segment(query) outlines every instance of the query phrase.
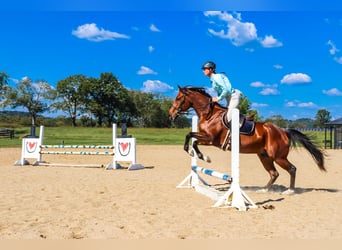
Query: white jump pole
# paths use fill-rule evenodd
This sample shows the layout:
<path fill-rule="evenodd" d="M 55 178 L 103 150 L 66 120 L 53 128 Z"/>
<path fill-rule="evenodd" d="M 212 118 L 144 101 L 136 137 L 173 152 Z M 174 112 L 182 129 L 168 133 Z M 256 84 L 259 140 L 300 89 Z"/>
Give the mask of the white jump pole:
<path fill-rule="evenodd" d="M 117 131 L 117 127 L 116 123 L 113 123 L 112 128 L 112 144 L 114 145 L 113 154 L 114 154 L 112 164 L 107 165 L 106 168 L 107 169 L 120 169 L 122 168 L 120 164 L 117 163 L 115 156 L 117 150 L 116 145 Z"/>
<path fill-rule="evenodd" d="M 44 131 L 44 127 L 42 124 L 40 127 L 39 142 L 39 148 L 42 144 L 43 146 Z M 37 160 L 40 162 L 42 162 L 42 154 L 39 154 L 39 156 Z"/>
<path fill-rule="evenodd" d="M 46 163 L 42 158 L 42 154 L 47 154 L 80 155 L 113 155 L 112 162 L 107 165 L 105 169 L 120 169 L 121 165 L 117 162 L 131 162 L 130 167 L 129 165 L 128 170 L 136 170 L 145 168 L 142 164 L 136 164 L 136 139 L 128 137 L 126 138 L 117 138 L 117 126 L 114 122 L 112 132 L 112 145 L 47 145 L 43 145 L 44 131 L 44 126 L 40 126 L 40 133 L 38 138 L 24 138 L 22 142 L 22 150 L 21 159 L 15 162 L 15 165 L 27 165 L 30 163 L 25 159 L 28 158 L 36 159 L 37 160 L 31 165 L 35 166 L 40 165 L 53 165 L 57 166 L 57 164 L 50 164 Z M 105 149 L 113 149 L 112 152 L 108 152 L 76 151 L 45 151 L 41 150 L 47 148 L 54 148 L 61 149 L 68 148 Z M 58 164 L 60 166 L 63 164 Z M 68 165 L 64 164 L 66 166 L 70 166 Z"/>
<path fill-rule="evenodd" d="M 112 164 L 110 164 L 105 168 L 108 169 L 121 169 L 122 167 L 118 162 L 122 161 L 127 162 L 127 161 L 131 162 L 130 167 L 129 165 L 128 170 L 137 170 L 142 169 L 145 167 L 141 164 L 136 163 L 136 139 L 134 138 L 118 138 L 117 135 L 117 125 L 113 123 L 113 143 L 114 147 L 113 151 L 114 155 Z"/>
<path fill-rule="evenodd" d="M 21 159 L 17 161 L 16 161 L 14 165 L 18 166 L 29 165 L 29 163 L 26 159 L 28 158 L 37 159 L 37 161 L 41 161 L 42 157 L 40 153 L 40 147 L 43 143 L 44 127 L 45 126 L 40 126 L 40 134 L 38 138 L 36 137 L 30 138 L 32 137 L 23 138 L 22 141 L 22 146 Z"/>
<path fill-rule="evenodd" d="M 181 183 L 177 185 L 177 188 L 193 188 L 199 186 L 199 184 L 200 182 L 207 186 L 209 186 L 209 184 L 202 178 L 192 169 L 190 173 Z M 197 116 L 193 116 L 192 119 L 192 132 L 198 132 L 198 118 Z M 197 155 L 194 149 L 192 147 L 191 151 L 192 150 L 193 155 L 191 159 L 191 166 L 197 166 Z M 197 140 L 196 138 L 192 138 L 191 143 L 192 146 L 195 140 Z"/>
<path fill-rule="evenodd" d="M 239 163 L 240 165 L 239 158 L 240 139 L 239 126 L 239 109 L 232 109 L 231 136 L 231 164 L 232 180 L 232 184 L 230 188 L 214 205 L 214 207 L 218 207 L 223 205 L 227 205 L 229 207 L 234 207 L 241 211 L 246 211 L 247 207 L 245 201 L 250 204 L 247 206 L 253 208 L 258 207 L 254 203 L 246 194 L 240 187 L 239 180 Z"/>

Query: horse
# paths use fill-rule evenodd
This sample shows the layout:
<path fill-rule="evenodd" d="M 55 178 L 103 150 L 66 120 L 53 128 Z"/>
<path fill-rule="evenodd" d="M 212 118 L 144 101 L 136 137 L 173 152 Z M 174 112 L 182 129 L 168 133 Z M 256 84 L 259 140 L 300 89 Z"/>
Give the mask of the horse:
<path fill-rule="evenodd" d="M 282 193 L 291 194 L 295 192 L 296 167 L 287 159 L 291 147 L 296 147 L 299 142 L 310 154 L 321 171 L 326 171 L 324 164 L 324 159 L 325 155 L 322 149 L 313 143 L 312 139 L 306 135 L 295 129 L 282 129 L 270 122 L 253 122 L 253 129 L 250 134 L 244 134 L 240 133 L 240 153 L 252 154 L 256 153 L 264 168 L 269 174 L 270 178 L 266 185 L 259 191 L 268 192 L 279 176 L 279 174 L 275 167 L 275 163 L 288 172 L 290 176 L 290 184 L 288 189 Z M 189 143 L 191 138 L 195 138 L 192 147 L 199 159 L 209 162 L 211 161 L 209 157 L 202 154 L 197 145 L 211 145 L 226 150 L 230 150 L 230 148 L 223 148 L 226 143 L 229 131 L 222 120 L 228 109 L 215 102 L 212 102 L 212 97 L 206 92 L 204 88 L 196 87 L 182 87 L 178 86 L 178 93 L 174 100 L 169 110 L 169 116 L 171 120 L 175 120 L 178 116 L 192 108 L 198 117 L 198 132 L 190 132 L 186 135 L 184 145 L 184 150 L 188 153 L 193 156 L 193 151 L 189 149 Z"/>

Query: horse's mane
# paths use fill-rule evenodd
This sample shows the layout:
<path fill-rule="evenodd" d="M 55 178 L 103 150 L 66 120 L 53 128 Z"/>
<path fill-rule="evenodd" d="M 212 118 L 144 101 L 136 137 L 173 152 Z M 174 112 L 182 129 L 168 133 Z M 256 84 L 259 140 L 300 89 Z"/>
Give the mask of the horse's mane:
<path fill-rule="evenodd" d="M 212 98 L 212 96 L 206 92 L 205 88 L 203 87 L 202 87 L 187 86 L 183 87 L 189 90 L 194 91 L 206 96 L 206 97 L 211 98 Z"/>
<path fill-rule="evenodd" d="M 209 98 L 213 98 L 212 97 L 209 93 L 207 93 L 204 87 L 199 87 L 189 86 L 185 86 L 184 88 L 189 90 L 197 92 Z M 227 108 L 218 103 L 214 103 L 224 109 L 225 109 Z"/>

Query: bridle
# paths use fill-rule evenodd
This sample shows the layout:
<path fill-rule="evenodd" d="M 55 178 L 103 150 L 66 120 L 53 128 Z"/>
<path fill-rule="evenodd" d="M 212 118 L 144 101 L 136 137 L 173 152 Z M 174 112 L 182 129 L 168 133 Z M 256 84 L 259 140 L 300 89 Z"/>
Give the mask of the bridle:
<path fill-rule="evenodd" d="M 181 97 L 181 101 L 179 103 L 178 107 L 173 104 L 172 103 L 172 107 L 178 112 L 176 114 L 178 115 L 185 111 L 182 110 L 182 107 L 186 100 L 187 93 L 184 93 L 183 91 L 183 96 Z M 214 105 L 216 103 L 212 102 L 212 97 L 210 97 L 209 100 L 209 102 L 201 107 L 201 109 L 206 109 L 209 105 L 209 112 L 206 117 L 206 119 L 209 119 L 211 116 L 213 111 Z"/>
<path fill-rule="evenodd" d="M 178 107 L 173 104 L 172 103 L 172 107 L 178 112 L 176 114 L 178 115 L 179 114 L 183 111 L 182 108 L 181 108 L 184 103 L 185 103 L 186 95 L 187 94 L 183 93 L 183 96 L 181 100 L 179 105 L 178 106 Z"/>

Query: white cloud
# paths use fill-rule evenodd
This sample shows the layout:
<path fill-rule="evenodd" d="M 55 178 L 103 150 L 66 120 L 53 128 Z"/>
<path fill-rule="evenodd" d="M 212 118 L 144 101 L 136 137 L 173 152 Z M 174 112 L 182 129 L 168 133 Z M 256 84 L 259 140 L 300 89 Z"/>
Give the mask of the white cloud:
<path fill-rule="evenodd" d="M 16 79 L 17 80 L 12 79 L 16 82 L 14 83 L 19 83 L 20 81 L 24 81 L 22 82 L 27 81 L 31 81 L 31 79 L 27 76 L 23 76 L 20 80 Z"/>
<path fill-rule="evenodd" d="M 150 30 L 153 32 L 162 32 L 153 24 L 150 25 Z"/>
<path fill-rule="evenodd" d="M 277 95 L 281 93 L 276 89 L 274 88 L 265 88 L 259 93 L 262 95 Z"/>
<path fill-rule="evenodd" d="M 327 45 L 331 46 L 330 47 L 329 53 L 332 55 L 335 55 L 338 51 L 339 53 L 339 48 L 338 50 L 334 43 L 330 40 L 327 42 Z"/>
<path fill-rule="evenodd" d="M 332 96 L 342 96 L 342 92 L 340 91 L 336 88 L 333 88 L 329 90 L 323 90 L 322 92 L 327 95 Z"/>
<path fill-rule="evenodd" d="M 290 101 L 285 104 L 285 106 L 289 107 L 293 107 L 308 108 L 315 108 L 318 106 L 312 102 L 301 102 L 297 100 L 293 100 L 295 101 Z"/>
<path fill-rule="evenodd" d="M 283 69 L 283 66 L 278 64 L 275 64 L 273 67 L 277 69 Z"/>
<path fill-rule="evenodd" d="M 333 60 L 340 64 L 342 64 L 342 56 L 337 56 L 338 52 L 340 51 L 336 46 L 333 41 L 329 40 L 327 43 L 328 46 L 330 46 L 329 53 L 333 56 Z"/>
<path fill-rule="evenodd" d="M 151 54 L 155 49 L 154 47 L 150 45 L 149 47 L 148 45 L 148 50 Z"/>
<path fill-rule="evenodd" d="M 342 56 L 340 57 L 334 57 L 334 59 L 337 63 L 342 64 Z"/>
<path fill-rule="evenodd" d="M 236 46 L 241 46 L 249 42 L 257 39 L 257 32 L 256 28 L 254 24 L 249 22 L 241 22 L 241 15 L 237 14 L 235 17 L 229 13 L 217 11 L 209 11 L 204 13 L 204 15 L 209 17 L 212 16 L 217 16 L 221 20 L 225 22 L 227 26 L 226 33 L 224 30 L 216 31 L 212 29 L 208 29 L 209 33 L 213 35 L 221 38 L 228 39 Z"/>
<path fill-rule="evenodd" d="M 144 75 L 151 74 L 156 75 L 157 73 L 151 69 L 145 66 L 141 66 L 138 72 L 136 73 L 139 75 Z"/>
<path fill-rule="evenodd" d="M 21 81 L 29 81 L 31 79 L 27 76 L 25 76 L 21 78 Z"/>
<path fill-rule="evenodd" d="M 302 107 L 307 108 L 305 107 L 312 108 L 317 106 L 312 102 L 308 102 L 304 103 L 298 103 L 298 107 Z"/>
<path fill-rule="evenodd" d="M 144 92 L 159 93 L 166 92 L 173 89 L 173 87 L 169 85 L 158 80 L 148 80 L 143 83 L 143 87 L 141 89 L 142 92 Z"/>
<path fill-rule="evenodd" d="M 269 104 L 259 103 L 253 103 L 252 102 L 251 107 L 255 108 L 262 107 L 267 107 L 268 105 Z"/>
<path fill-rule="evenodd" d="M 259 81 L 255 81 L 257 82 L 253 82 L 249 85 L 252 87 L 257 87 L 255 88 L 261 87 L 265 87 L 265 84 Z"/>
<path fill-rule="evenodd" d="M 224 22 L 225 28 L 218 31 L 211 28 L 207 29 L 209 33 L 220 38 L 227 39 L 231 41 L 233 45 L 237 46 L 241 46 L 253 41 L 258 41 L 263 47 L 268 48 L 283 46 L 281 45 L 283 44 L 271 35 L 267 36 L 263 39 L 258 37 L 256 27 L 254 23 L 250 22 L 243 22 L 240 13 L 234 13 L 234 15 L 225 12 L 215 11 L 207 11 L 203 13 L 207 17 L 216 17 L 220 20 Z M 212 21 L 211 23 L 215 25 Z"/>
<path fill-rule="evenodd" d="M 251 87 L 262 88 L 267 88 L 265 87 L 270 88 L 277 88 L 277 84 L 272 84 L 274 85 L 269 84 L 265 84 L 260 81 L 254 81 L 256 82 L 252 82 L 250 85 Z"/>
<path fill-rule="evenodd" d="M 310 76 L 306 75 L 308 74 L 300 73 L 292 73 L 284 76 L 281 81 L 282 84 L 289 84 L 304 83 L 308 83 L 312 81 Z"/>
<path fill-rule="evenodd" d="M 72 35 L 73 35 L 81 39 L 86 39 L 90 41 L 101 42 L 99 41 L 111 40 L 120 39 L 118 38 L 125 39 L 129 39 L 130 37 L 124 34 L 122 34 L 103 29 L 104 28 L 98 28 L 96 24 L 94 23 L 89 23 L 91 24 L 86 24 L 78 26 L 77 29 L 72 31 Z"/>
<path fill-rule="evenodd" d="M 259 93 L 262 95 L 277 95 L 281 93 L 277 90 L 277 84 L 272 85 L 268 84 L 265 84 L 259 81 L 255 81 L 257 82 L 253 82 L 249 85 L 252 87 L 259 88 L 263 88 Z"/>
<path fill-rule="evenodd" d="M 268 48 L 281 47 L 283 44 L 272 36 L 272 35 L 268 36 L 265 36 L 265 38 L 261 40 L 260 41 L 261 45 L 265 48 Z"/>
<path fill-rule="evenodd" d="M 285 106 L 290 107 L 296 107 L 296 102 L 292 101 L 290 101 L 286 103 Z"/>
<path fill-rule="evenodd" d="M 19 79 L 15 78 L 9 78 L 11 82 L 12 81 L 14 84 L 17 84 L 21 81 Z"/>

